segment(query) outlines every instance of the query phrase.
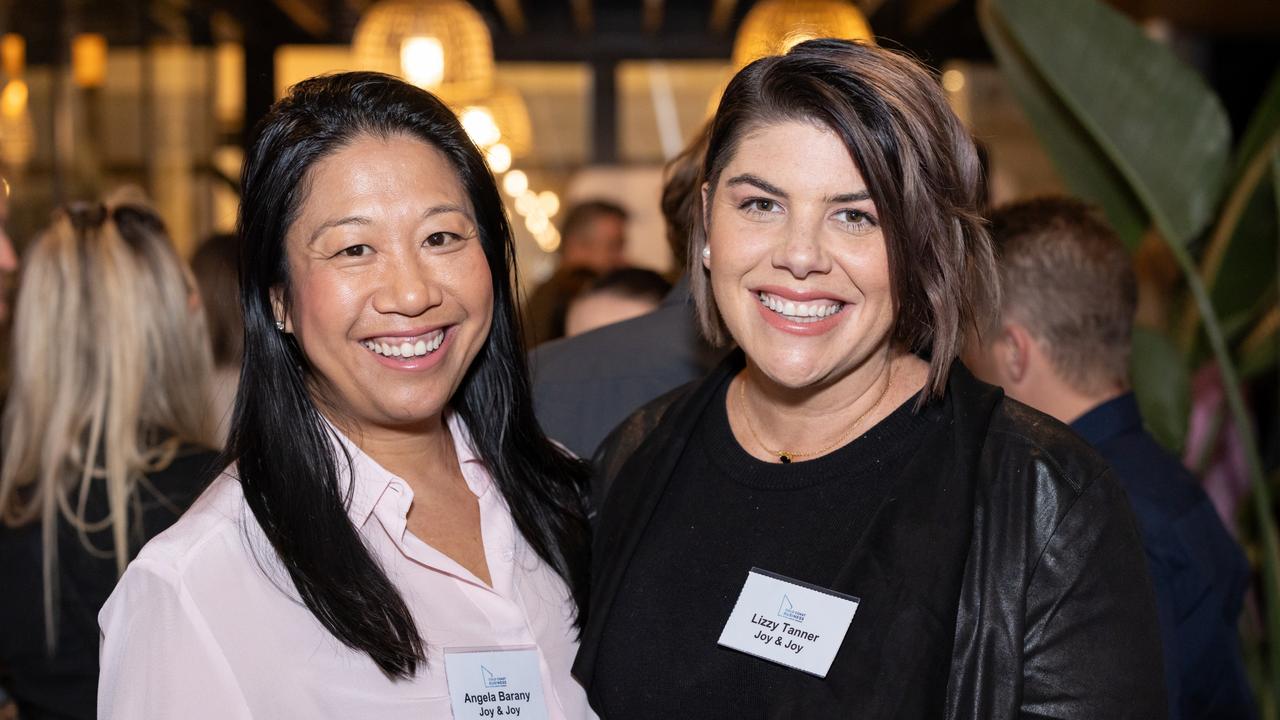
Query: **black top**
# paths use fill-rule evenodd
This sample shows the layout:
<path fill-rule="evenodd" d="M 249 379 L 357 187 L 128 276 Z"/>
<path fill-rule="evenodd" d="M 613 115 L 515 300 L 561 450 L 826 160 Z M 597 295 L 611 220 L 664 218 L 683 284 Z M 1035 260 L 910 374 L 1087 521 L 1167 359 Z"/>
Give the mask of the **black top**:
<path fill-rule="evenodd" d="M 626 576 L 603 636 L 596 680 L 600 695 L 599 711 L 604 718 L 717 717 L 733 718 L 758 717 L 774 708 L 775 700 L 806 688 L 821 690 L 821 679 L 716 644 L 751 568 L 756 567 L 825 588 L 832 586 L 841 561 L 858 542 L 895 479 L 937 421 L 938 409 L 929 405 L 921 415 L 912 413 L 913 397 L 861 437 L 823 457 L 787 465 L 760 461 L 747 453 L 734 438 L 726 411 L 726 394 L 730 384 L 727 376 L 695 427 L 688 450 L 681 457 Z M 940 700 L 944 688 L 929 688 Z"/>
<path fill-rule="evenodd" d="M 88 552 L 75 529 L 63 519 L 58 528 L 58 581 L 57 646 L 52 658 L 46 652 L 41 526 L 38 521 L 19 528 L 0 527 L 0 653 L 0 670 L 6 675 L 2 680 L 17 702 L 22 720 L 96 718 L 99 635 L 97 614 L 118 581 L 111 527 L 89 534 L 90 541 L 103 557 Z M 130 557 L 135 556 L 145 542 L 169 527 L 199 494 L 215 471 L 216 452 L 193 446 L 184 446 L 169 467 L 146 476 L 148 483 L 139 486 L 140 513 L 131 517 Z M 109 515 L 105 485 L 98 482 L 90 491 L 85 515 L 91 522 Z M 161 500 L 147 485 L 164 496 Z"/>
<path fill-rule="evenodd" d="M 1243 664 L 1238 624 L 1250 571 L 1243 553 L 1221 521 L 1211 501 L 1188 471 L 1144 429 L 1137 401 L 1131 392 L 1099 405 L 1070 425 L 1108 461 L 1124 488 L 1138 521 L 1155 591 L 1164 650 L 1166 682 L 1170 693 L 1170 720 L 1194 720 L 1199 718 L 1242 719 L 1256 716 Z"/>
<path fill-rule="evenodd" d="M 1016 720 L 1024 717 L 1146 719 L 1167 716 L 1155 606 L 1139 535 L 1124 493 L 1101 458 L 1065 425 L 1001 395 L 999 390 L 978 382 L 957 362 L 950 367 L 943 415 L 892 484 L 858 543 L 833 562 L 842 567 L 828 589 L 862 600 L 824 681 L 786 692 L 772 707 L 749 713 L 746 717 L 968 720 Z M 725 378 L 742 367 L 738 351 L 702 381 L 647 403 L 608 437 L 597 454 L 591 601 L 573 670 L 595 708 L 604 706 L 599 679 L 603 643 L 637 554 L 654 537 L 649 526 L 682 457 L 693 447 L 698 423 L 712 405 Z M 634 662 L 631 672 L 643 677 L 653 669 Z"/>

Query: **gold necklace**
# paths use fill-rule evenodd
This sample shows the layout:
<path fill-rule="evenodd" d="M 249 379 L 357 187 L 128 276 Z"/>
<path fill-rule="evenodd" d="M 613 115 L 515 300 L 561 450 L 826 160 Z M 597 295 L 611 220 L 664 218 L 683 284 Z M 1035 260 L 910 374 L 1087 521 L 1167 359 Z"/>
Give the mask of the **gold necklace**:
<path fill-rule="evenodd" d="M 748 429 L 757 445 L 771 455 L 776 455 L 781 463 L 788 464 L 794 459 L 819 456 L 823 455 L 840 446 L 850 437 L 861 421 L 880 405 L 892 384 L 892 364 L 890 364 L 887 383 L 874 404 L 863 413 L 850 425 L 848 430 L 835 442 L 819 450 L 804 453 L 785 450 L 774 450 L 765 445 L 756 432 L 746 407 L 745 392 L 745 378 L 740 382 L 739 403 L 742 408 L 742 413 Z"/>

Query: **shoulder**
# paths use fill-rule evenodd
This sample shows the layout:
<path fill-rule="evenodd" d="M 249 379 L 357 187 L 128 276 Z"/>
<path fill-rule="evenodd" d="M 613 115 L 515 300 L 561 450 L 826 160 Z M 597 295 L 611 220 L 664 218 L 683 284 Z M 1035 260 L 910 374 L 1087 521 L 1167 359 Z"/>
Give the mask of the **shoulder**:
<path fill-rule="evenodd" d="M 147 543 L 139 554 L 137 560 L 163 574 L 181 577 L 190 574 L 240 566 L 247 557 L 243 548 L 243 534 L 246 518 L 251 519 L 233 466 L 217 476 L 178 521 Z"/>
<path fill-rule="evenodd" d="M 646 403 L 627 416 L 602 442 L 596 454 L 596 460 L 608 457 L 624 462 L 653 431 L 657 429 L 673 406 L 695 389 L 696 381 L 676 387 Z"/>
<path fill-rule="evenodd" d="M 688 365 L 691 357 L 698 358 L 702 345 L 692 315 L 685 306 L 663 306 L 639 317 L 602 327 L 574 337 L 557 339 L 537 346 L 530 352 L 530 364 L 536 382 L 581 381 L 584 370 L 589 374 L 598 370 L 615 378 L 634 371 L 638 360 L 640 367 L 667 365 Z M 655 352 L 653 342 L 662 340 L 662 352 Z M 619 367 L 618 360 L 625 360 L 627 364 Z M 688 337 L 686 342 L 681 339 L 682 334 Z"/>
<path fill-rule="evenodd" d="M 1021 477 L 1028 473 L 1037 473 L 1037 477 L 1071 495 L 1078 495 L 1108 471 L 1107 463 L 1097 452 L 1065 424 L 1018 401 L 1004 397 L 992 413 L 983 459 L 1006 471 L 995 475 L 1000 478 Z"/>
<path fill-rule="evenodd" d="M 1098 445 L 1099 450 L 1114 470 L 1144 522 L 1174 523 L 1185 517 L 1196 514 L 1211 502 L 1187 468 L 1143 429 L 1135 428 Z"/>
<path fill-rule="evenodd" d="M 633 412 L 602 441 L 592 460 L 593 472 L 592 493 L 595 507 L 599 508 L 616 478 L 631 457 L 645 440 L 651 437 L 675 405 L 695 391 L 699 383 L 694 381 L 673 389 L 654 399 Z"/>

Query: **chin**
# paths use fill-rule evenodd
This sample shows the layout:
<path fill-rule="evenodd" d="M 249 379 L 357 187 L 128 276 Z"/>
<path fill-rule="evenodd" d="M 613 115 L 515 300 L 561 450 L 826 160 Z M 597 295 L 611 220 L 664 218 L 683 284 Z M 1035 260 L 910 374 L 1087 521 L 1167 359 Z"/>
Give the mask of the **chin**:
<path fill-rule="evenodd" d="M 752 360 L 761 373 L 779 386 L 791 389 L 801 389 L 818 385 L 830 377 L 831 369 L 821 367 L 810 361 L 801 359 L 752 356 Z"/>

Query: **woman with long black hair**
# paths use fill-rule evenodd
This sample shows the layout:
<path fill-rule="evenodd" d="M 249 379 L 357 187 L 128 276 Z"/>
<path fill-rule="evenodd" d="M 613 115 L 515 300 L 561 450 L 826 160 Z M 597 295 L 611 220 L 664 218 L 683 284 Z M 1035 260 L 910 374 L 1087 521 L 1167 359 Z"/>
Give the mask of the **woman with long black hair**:
<path fill-rule="evenodd" d="M 584 466 L 545 439 L 534 420 L 512 289 L 513 243 L 497 190 L 480 154 L 447 107 L 425 92 L 384 74 L 349 73 L 304 80 L 270 111 L 246 160 L 239 223 L 245 332 L 244 364 L 227 451 L 229 466 L 176 526 L 143 549 L 100 615 L 103 636 L 100 717 L 134 718 L 355 717 L 402 718 L 507 716 L 569 718 L 589 716 L 584 694 L 569 675 L 586 589 L 588 528 L 581 500 Z"/>

